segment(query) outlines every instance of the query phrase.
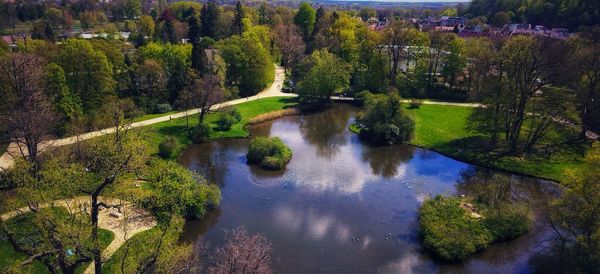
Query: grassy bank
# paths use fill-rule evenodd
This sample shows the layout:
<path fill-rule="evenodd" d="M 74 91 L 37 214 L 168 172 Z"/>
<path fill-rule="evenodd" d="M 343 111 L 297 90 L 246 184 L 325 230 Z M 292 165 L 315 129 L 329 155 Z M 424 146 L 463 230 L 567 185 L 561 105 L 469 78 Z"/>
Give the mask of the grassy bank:
<path fill-rule="evenodd" d="M 0 273 L 7 267 L 14 264 L 25 260 L 29 257 L 22 253 L 15 251 L 14 249 L 8 240 L 0 240 Z M 32 213 L 28 213 L 22 216 L 18 216 L 7 221 L 7 226 L 15 226 L 19 227 L 20 232 L 26 232 L 35 230 L 25 219 Z M 33 273 L 37 274 L 46 273 L 50 273 L 41 261 L 34 260 L 33 263 L 26 266 L 19 266 L 18 269 L 24 273 Z M 98 234 L 101 250 L 105 249 L 114 239 L 114 233 L 104 229 L 98 229 L 99 234 Z M 54 208 L 53 214 L 57 214 L 62 218 L 69 218 L 69 213 L 63 208 Z M 81 264 L 76 270 L 75 273 L 83 273 L 84 271 L 91 262 Z M 30 234 L 24 233 L 29 236 L 25 236 L 21 239 L 17 239 L 18 241 L 33 240 L 30 238 L 24 239 L 31 236 Z"/>
<path fill-rule="evenodd" d="M 250 119 L 263 114 L 284 109 L 291 108 L 296 105 L 296 99 L 288 97 L 272 97 L 243 103 L 233 106 L 241 113 L 242 119 L 238 122 L 231 126 L 229 130 L 219 132 L 217 123 L 218 113 L 212 113 L 207 116 L 205 121 L 209 123 L 213 130 L 210 134 L 209 139 L 214 140 L 224 138 L 244 138 L 249 136 L 246 126 Z M 187 119 L 184 117 L 147 126 L 143 128 L 155 152 L 158 151 L 158 144 L 169 136 L 175 137 L 179 141 L 179 145 L 172 157 L 176 157 L 182 149 L 191 143 L 187 133 L 188 123 L 190 128 L 195 127 L 198 123 L 198 115 L 190 115 Z"/>
<path fill-rule="evenodd" d="M 556 181 L 564 181 L 564 170 L 576 167 L 581 163 L 580 159 L 586 145 L 575 147 L 564 148 L 550 154 L 538 153 L 516 156 L 505 155 L 498 151 L 485 150 L 483 145 L 486 140 L 486 136 L 477 132 L 467 129 L 468 119 L 474 108 L 469 107 L 438 105 L 423 105 L 419 108 L 406 108 L 406 112 L 415 120 L 415 130 L 414 137 L 410 144 L 434 150 L 450 157 L 473 164 Z M 547 138 L 556 140 L 562 136 L 555 132 L 550 132 Z M 351 126 L 351 131 L 356 133 L 359 129 Z"/>

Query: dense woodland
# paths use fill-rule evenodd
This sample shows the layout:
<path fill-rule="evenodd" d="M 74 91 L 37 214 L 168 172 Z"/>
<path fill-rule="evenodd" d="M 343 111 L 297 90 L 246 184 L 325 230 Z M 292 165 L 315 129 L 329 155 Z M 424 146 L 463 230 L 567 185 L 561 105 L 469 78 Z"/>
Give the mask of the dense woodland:
<path fill-rule="evenodd" d="M 568 231 L 571 235 L 559 235 L 566 255 L 576 259 L 579 271 L 592 273 L 599 268 L 598 202 L 582 204 L 578 197 L 597 201 L 597 179 L 598 168 L 598 149 L 585 140 L 586 132 L 600 133 L 600 44 L 599 9 L 597 1 L 478 1 L 444 10 L 412 12 L 408 10 L 342 9 L 316 7 L 305 1 L 294 8 L 263 3 L 220 5 L 213 0 L 204 3 L 124 0 L 106 2 L 86 1 L 7 1 L 0 3 L 0 25 L 5 33 L 29 33 L 12 45 L 0 40 L 0 144 L 16 141 L 28 152 L 17 168 L 0 176 L 0 189 L 18 192 L 20 199 L 16 204 L 28 206 L 45 217 L 32 221 L 32 230 L 47 236 L 34 245 L 17 241 L 29 235 L 20 235 L 14 224 L 0 222 L 0 227 L 15 249 L 28 255 L 29 261 L 41 261 L 48 270 L 70 273 L 85 262 L 94 261 L 97 270 L 102 268 L 97 215 L 102 203 L 95 204 L 90 215 L 78 220 L 81 231 L 64 223 L 64 216 L 37 208 L 37 204 L 66 196 L 88 195 L 95 199 L 104 194 L 123 196 L 150 210 L 160 224 L 154 240 L 159 243 L 141 259 L 124 257 L 120 268 L 140 273 L 153 268 L 161 272 L 192 271 L 201 267 L 196 258 L 203 247 L 179 244 L 176 239 L 184 218 L 200 218 L 220 201 L 219 188 L 174 163 L 157 159 L 145 148 L 148 141 L 125 125 L 145 114 L 169 113 L 175 110 L 199 109 L 198 126 L 188 128 L 189 138 L 199 142 L 208 140 L 210 128 L 204 122 L 214 104 L 254 95 L 273 83 L 276 64 L 286 68 L 285 90 L 299 94 L 299 108 L 310 110 L 329 106 L 333 95 L 356 97 L 365 105 L 357 120 L 356 131 L 373 145 L 404 143 L 412 139 L 415 122 L 405 114 L 400 98 L 413 98 L 412 107 L 419 108 L 420 99 L 481 103 L 487 107 L 477 109 L 470 118 L 470 127 L 481 134 L 478 140 L 465 140 L 481 152 L 522 157 L 552 153 L 574 146 L 581 157 L 588 151 L 586 173 L 571 174 L 573 188 L 555 208 L 563 213 L 550 216 L 557 231 Z M 465 38 L 454 32 L 439 32 L 419 29 L 408 17 L 416 15 L 423 17 L 431 15 L 464 15 L 482 22 L 526 22 L 570 29 L 578 33 L 565 40 L 534 36 L 504 36 Z M 50 137 L 69 136 L 113 126 L 118 129 L 116 133 L 48 157 L 37 154 L 41 141 Z M 240 248 L 258 248 L 266 254 L 270 248 L 263 238 L 253 238 L 240 229 L 231 235 L 237 242 L 254 241 L 254 246 L 225 246 L 213 261 L 217 262 Z M 132 178 L 148 183 L 148 189 L 139 197 L 110 188 Z M 219 125 L 225 130 L 241 120 L 239 112 L 223 114 Z M 75 259 L 63 255 L 64 244 L 78 246 Z M 101 35 L 90 39 L 70 37 L 74 30 Z M 170 158 L 173 138 L 161 148 L 160 155 Z M 374 27 L 366 21 L 374 17 L 381 23 Z M 180 251 L 188 261 L 175 260 Z M 575 218 L 572 224 L 561 220 L 569 216 Z"/>

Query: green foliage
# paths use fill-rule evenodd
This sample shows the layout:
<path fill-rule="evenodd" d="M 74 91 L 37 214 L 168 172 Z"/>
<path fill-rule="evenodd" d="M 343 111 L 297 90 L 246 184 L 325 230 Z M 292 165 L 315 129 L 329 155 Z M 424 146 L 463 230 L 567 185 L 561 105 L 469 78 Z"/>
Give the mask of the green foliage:
<path fill-rule="evenodd" d="M 421 101 L 423 100 L 415 99 L 411 99 L 409 103 L 409 107 L 413 109 L 418 108 L 420 108 L 423 102 Z"/>
<path fill-rule="evenodd" d="M 263 167 L 269 169 L 281 169 L 288 163 L 292 156 L 292 151 L 278 138 L 256 137 L 250 143 L 247 155 L 248 164 L 259 164 Z"/>
<path fill-rule="evenodd" d="M 84 111 L 88 111 L 97 109 L 104 104 L 111 95 L 114 95 L 115 82 L 111 65 L 103 52 L 95 49 L 89 41 L 78 39 L 68 39 L 62 43 L 60 53 L 58 57 L 59 65 L 63 68 L 70 91 L 77 95 L 81 99 Z"/>
<path fill-rule="evenodd" d="M 254 95 L 266 87 L 275 79 L 273 73 L 274 67 L 269 50 L 270 45 L 268 40 L 261 30 L 252 27 L 245 31 L 242 36 L 233 36 L 219 43 L 220 52 L 223 59 L 227 65 L 226 80 L 229 86 L 235 86 L 240 92 L 240 96 L 244 97 Z"/>
<path fill-rule="evenodd" d="M 357 121 L 360 125 L 361 129 L 360 133 L 361 139 L 365 140 L 372 144 L 379 145 L 388 145 L 410 141 L 413 135 L 415 126 L 412 119 L 403 113 L 399 97 L 394 95 L 382 96 L 378 98 L 371 98 L 365 101 L 366 105 L 366 110 L 360 114 Z"/>
<path fill-rule="evenodd" d="M 169 136 L 164 140 L 160 143 L 158 149 L 159 149 L 158 154 L 161 157 L 166 159 L 172 157 L 174 152 L 179 146 L 179 144 L 176 138 Z"/>
<path fill-rule="evenodd" d="M 167 103 L 163 103 L 161 104 L 157 104 L 155 108 L 155 113 L 162 114 L 167 113 L 173 111 L 173 109 L 171 105 Z"/>
<path fill-rule="evenodd" d="M 190 136 L 192 140 L 193 141 L 197 143 L 207 142 L 212 131 L 211 127 L 208 123 L 204 122 L 199 124 L 191 131 Z"/>
<path fill-rule="evenodd" d="M 492 236 L 485 228 L 480 220 L 472 218 L 468 216 L 466 210 L 460 207 L 461 201 L 459 198 L 446 198 L 438 196 L 424 202 L 419 213 L 419 221 L 423 238 L 423 245 L 429 250 L 442 259 L 450 261 L 460 261 L 465 260 L 468 256 L 485 247 L 492 241 Z"/>
<path fill-rule="evenodd" d="M 221 197 L 220 190 L 217 186 L 206 181 L 201 175 L 192 173 L 186 168 L 172 161 L 153 159 L 143 173 L 144 179 L 148 182 L 151 193 L 140 199 L 140 204 L 154 214 L 161 223 L 166 223 L 170 221 L 172 217 L 177 215 L 184 216 L 188 218 L 200 218 L 204 216 L 209 208 L 215 207 L 220 203 Z"/>
<path fill-rule="evenodd" d="M 316 12 L 308 2 L 302 2 L 299 7 L 299 9 L 294 18 L 294 22 L 300 29 L 303 35 L 305 42 L 309 41 L 312 34 L 316 18 Z"/>
<path fill-rule="evenodd" d="M 237 123 L 237 122 L 241 121 L 242 118 L 240 113 L 237 109 L 233 109 L 226 112 L 220 114 L 217 123 L 219 130 L 224 131 L 229 130 L 233 124 Z"/>
<path fill-rule="evenodd" d="M 524 205 L 520 204 L 515 204 L 513 205 L 504 205 L 500 208 L 495 210 L 491 210 L 485 215 L 484 224 L 491 234 L 494 241 L 504 241 L 513 239 L 525 233 L 531 229 L 532 223 L 531 211 Z"/>
<path fill-rule="evenodd" d="M 81 99 L 77 95 L 72 93 L 67 85 L 64 71 L 60 66 L 54 63 L 48 64 L 47 84 L 46 89 L 49 96 L 54 102 L 55 106 L 68 121 L 74 118 L 79 117 L 83 114 Z"/>
<path fill-rule="evenodd" d="M 348 87 L 350 78 L 349 65 L 341 60 L 333 54 L 325 50 L 321 50 L 314 52 L 300 64 L 302 73 L 302 80 L 298 83 L 297 88 L 299 95 L 300 103 L 306 106 L 313 107 L 321 107 L 330 103 L 330 97 L 336 92 L 342 91 Z"/>

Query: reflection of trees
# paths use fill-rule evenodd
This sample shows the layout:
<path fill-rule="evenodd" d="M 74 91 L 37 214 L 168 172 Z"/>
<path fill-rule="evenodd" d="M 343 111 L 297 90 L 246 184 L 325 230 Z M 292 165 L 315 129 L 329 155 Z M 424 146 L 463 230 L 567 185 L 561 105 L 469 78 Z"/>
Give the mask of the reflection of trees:
<path fill-rule="evenodd" d="M 553 198 L 559 193 L 560 189 L 557 185 L 532 178 L 513 175 L 490 170 L 478 167 L 473 167 L 462 172 L 461 177 L 456 186 L 458 193 L 478 198 L 482 202 L 491 205 L 497 204 L 504 201 L 515 202 L 526 202 L 532 205 L 534 209 L 541 209 Z"/>
<path fill-rule="evenodd" d="M 363 150 L 362 157 L 364 161 L 369 161 L 373 173 L 388 178 L 396 175 L 399 165 L 412 159 L 414 153 L 415 147 L 403 145 L 394 145 L 396 146 L 382 147 L 367 147 Z"/>
<path fill-rule="evenodd" d="M 317 114 L 304 116 L 300 121 L 300 131 L 303 137 L 307 142 L 316 147 L 317 154 L 318 156 L 326 159 L 330 159 L 337 155 L 340 147 L 347 143 L 346 135 L 347 125 L 351 112 L 349 107 L 341 106 L 339 107 L 331 108 Z"/>

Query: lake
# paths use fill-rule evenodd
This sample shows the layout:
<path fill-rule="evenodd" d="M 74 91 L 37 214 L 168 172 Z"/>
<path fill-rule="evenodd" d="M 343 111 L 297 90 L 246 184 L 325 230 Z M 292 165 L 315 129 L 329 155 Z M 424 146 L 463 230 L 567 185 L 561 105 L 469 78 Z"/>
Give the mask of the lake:
<path fill-rule="evenodd" d="M 508 176 L 510 192 L 514 199 L 531 202 L 539 214 L 546 202 L 560 193 L 559 187 L 546 181 L 503 173 L 463 163 L 428 150 L 406 145 L 371 147 L 362 144 L 348 129 L 359 109 L 342 104 L 318 113 L 283 118 L 251 127 L 251 136 L 278 136 L 293 150 L 293 156 L 285 171 L 268 171 L 246 164 L 246 156 L 249 139 L 223 140 L 191 146 L 180 155 L 179 163 L 219 184 L 223 198 L 219 208 L 200 221 L 188 221 L 184 230 L 183 240 L 190 241 L 201 239 L 212 247 L 222 245 L 225 231 L 244 225 L 250 233 L 262 233 L 272 244 L 272 267 L 275 273 L 480 273 L 530 273 L 528 259 L 537 251 L 550 232 L 537 222 L 532 231 L 510 242 L 493 245 L 462 264 L 443 264 L 432 259 L 421 247 L 418 226 L 418 208 L 424 200 L 436 195 L 467 194 L 481 190 L 484 185 L 496 183 L 497 176 Z"/>

